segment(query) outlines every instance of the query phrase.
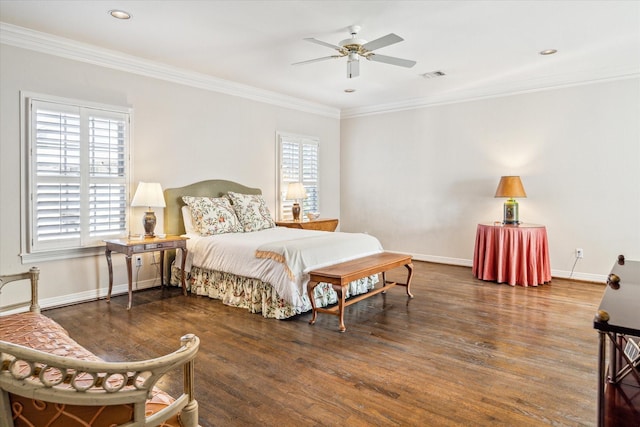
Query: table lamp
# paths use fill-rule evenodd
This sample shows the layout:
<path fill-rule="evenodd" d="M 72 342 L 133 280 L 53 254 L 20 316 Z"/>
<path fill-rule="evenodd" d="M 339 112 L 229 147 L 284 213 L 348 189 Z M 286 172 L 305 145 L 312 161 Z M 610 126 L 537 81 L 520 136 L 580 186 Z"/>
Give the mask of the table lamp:
<path fill-rule="evenodd" d="M 132 207 L 146 206 L 148 209 L 143 218 L 143 224 L 145 232 L 145 237 L 154 237 L 154 231 L 156 224 L 156 217 L 151 208 L 154 207 L 160 207 L 164 208 L 166 206 L 161 186 L 159 183 L 150 183 L 140 182 L 131 203 Z"/>
<path fill-rule="evenodd" d="M 295 200 L 292 209 L 293 221 L 300 221 L 300 215 L 301 211 L 299 203 L 299 200 L 307 198 L 306 191 L 302 183 L 298 182 L 294 182 L 288 184 L 287 192 L 285 198 L 289 200 Z"/>
<path fill-rule="evenodd" d="M 502 197 L 507 197 L 508 199 L 504 204 L 504 215 L 503 224 L 519 224 L 519 219 L 518 204 L 514 197 L 527 197 L 523 186 L 519 176 L 502 176 L 495 194 L 495 198 Z"/>

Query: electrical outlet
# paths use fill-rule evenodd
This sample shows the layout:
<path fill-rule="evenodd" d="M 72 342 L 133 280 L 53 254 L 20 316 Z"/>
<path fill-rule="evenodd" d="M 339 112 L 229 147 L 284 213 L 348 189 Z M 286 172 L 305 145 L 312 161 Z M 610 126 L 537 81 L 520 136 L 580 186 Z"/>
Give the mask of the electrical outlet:
<path fill-rule="evenodd" d="M 143 265 L 143 261 L 142 256 L 138 255 L 136 256 L 135 257 L 135 263 L 136 267 L 141 267 Z"/>
<path fill-rule="evenodd" d="M 575 257 L 579 259 L 582 259 L 584 256 L 583 249 L 581 248 L 576 248 L 575 251 Z"/>

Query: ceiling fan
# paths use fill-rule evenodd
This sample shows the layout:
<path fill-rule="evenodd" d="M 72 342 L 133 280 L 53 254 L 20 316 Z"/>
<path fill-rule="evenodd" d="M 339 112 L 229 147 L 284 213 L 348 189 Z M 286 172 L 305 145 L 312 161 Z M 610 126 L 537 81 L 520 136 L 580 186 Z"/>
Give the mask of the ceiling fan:
<path fill-rule="evenodd" d="M 337 50 L 339 54 L 298 62 L 291 65 L 299 65 L 322 61 L 335 58 L 348 57 L 347 66 L 347 78 L 359 77 L 359 56 L 372 61 L 410 68 L 416 64 L 416 61 L 409 60 L 377 54 L 372 51 L 403 41 L 404 39 L 393 33 L 384 36 L 370 42 L 356 37 L 361 28 L 360 26 L 351 26 L 349 29 L 352 37 L 341 41 L 336 45 L 312 38 L 305 38 L 304 40 Z"/>

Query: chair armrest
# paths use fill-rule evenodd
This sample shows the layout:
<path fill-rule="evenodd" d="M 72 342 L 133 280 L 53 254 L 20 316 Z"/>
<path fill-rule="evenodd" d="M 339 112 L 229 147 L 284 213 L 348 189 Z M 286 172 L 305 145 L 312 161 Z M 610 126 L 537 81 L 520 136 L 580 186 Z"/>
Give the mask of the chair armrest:
<path fill-rule="evenodd" d="M 38 303 L 38 283 L 40 270 L 36 267 L 32 267 L 28 272 L 9 275 L 0 275 L 0 293 L 4 286 L 13 281 L 26 280 L 30 280 L 31 292 L 31 297 L 29 301 L 20 302 L 0 307 L 0 313 L 15 309 L 29 305 L 30 312 L 40 313 L 40 307 Z"/>
<path fill-rule="evenodd" d="M 144 425 L 171 417 L 182 410 L 181 420 L 185 426 L 196 426 L 198 418 L 197 405 L 193 391 L 193 366 L 195 357 L 199 347 L 199 338 L 192 334 L 182 336 L 180 348 L 169 354 L 153 359 L 131 362 L 110 362 L 82 360 L 59 356 L 11 343 L 0 341 L 0 388 L 5 396 L 0 396 L 0 422 L 4 414 L 11 413 L 9 405 L 8 393 L 52 403 L 93 406 L 106 406 L 130 404 L 134 406 L 134 425 Z M 150 397 L 156 383 L 165 373 L 182 366 L 185 374 L 183 392 L 172 404 L 145 420 L 145 402 Z"/>

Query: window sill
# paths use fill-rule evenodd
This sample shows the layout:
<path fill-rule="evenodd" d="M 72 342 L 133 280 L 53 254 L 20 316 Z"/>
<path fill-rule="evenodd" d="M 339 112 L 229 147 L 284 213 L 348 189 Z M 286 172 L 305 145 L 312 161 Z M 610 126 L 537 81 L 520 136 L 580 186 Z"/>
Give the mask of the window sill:
<path fill-rule="evenodd" d="M 104 253 L 104 245 L 91 247 L 63 249 L 30 253 L 25 253 L 21 254 L 22 262 L 24 264 L 28 264 L 47 261 L 63 260 L 67 259 L 85 257 L 100 255 Z"/>

